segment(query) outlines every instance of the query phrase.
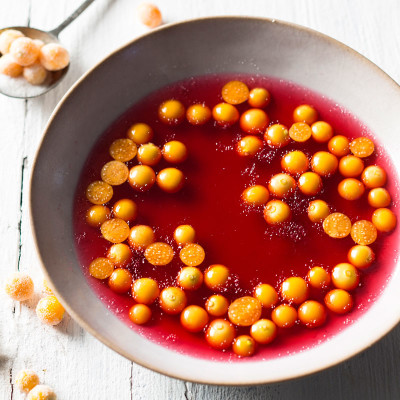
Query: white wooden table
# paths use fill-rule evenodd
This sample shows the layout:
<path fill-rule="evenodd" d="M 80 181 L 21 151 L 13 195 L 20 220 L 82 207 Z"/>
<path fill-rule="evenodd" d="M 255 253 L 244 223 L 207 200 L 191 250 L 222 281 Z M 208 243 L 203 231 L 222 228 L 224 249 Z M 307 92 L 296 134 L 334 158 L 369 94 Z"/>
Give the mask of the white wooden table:
<path fill-rule="evenodd" d="M 194 384 L 168 378 L 131 363 L 106 347 L 84 331 L 68 315 L 57 328 L 42 326 L 35 315 L 34 308 L 41 291 L 42 278 L 29 227 L 28 199 L 29 179 L 33 160 L 45 123 L 57 103 L 75 80 L 113 50 L 147 30 L 136 21 L 135 10 L 141 0 L 97 0 L 81 17 L 61 34 L 61 41 L 71 50 L 72 62 L 68 76 L 57 89 L 40 98 L 26 101 L 7 98 L 0 95 L 0 191 L 1 278 L 15 270 L 26 271 L 33 276 L 37 289 L 36 299 L 21 305 L 12 301 L 0 289 L 0 400 L 24 398 L 12 384 L 16 374 L 21 368 L 32 368 L 39 373 L 43 382 L 54 387 L 60 400 L 125 400 L 132 399 L 155 400 L 280 399 L 400 399 L 400 326 L 394 330 L 376 345 L 353 359 L 329 370 L 300 380 L 272 385 L 247 388 L 217 387 Z M 233 0 L 157 0 L 166 23 L 203 16 L 220 15 L 249 15 L 275 18 L 290 21 L 316 29 L 341 41 L 368 57 L 400 83 L 400 2 L 396 0 Z M 81 0 L 0 0 L 0 26 L 25 25 L 47 29 L 51 29 L 78 6 Z"/>

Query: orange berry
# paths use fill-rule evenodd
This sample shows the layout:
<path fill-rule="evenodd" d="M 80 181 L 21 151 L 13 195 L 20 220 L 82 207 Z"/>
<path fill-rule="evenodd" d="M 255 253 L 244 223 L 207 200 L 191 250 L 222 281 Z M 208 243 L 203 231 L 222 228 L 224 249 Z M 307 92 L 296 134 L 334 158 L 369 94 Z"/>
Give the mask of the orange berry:
<path fill-rule="evenodd" d="M 308 289 L 307 282 L 303 278 L 299 277 L 289 277 L 281 283 L 280 290 L 281 295 L 284 300 L 291 303 L 298 304 L 302 303 L 307 299 L 308 295 Z"/>
<path fill-rule="evenodd" d="M 316 223 L 317 222 L 322 222 L 330 213 L 330 209 L 328 205 L 325 201 L 321 200 L 315 200 L 310 202 L 307 210 L 308 216 L 311 221 L 312 222 Z"/>
<path fill-rule="evenodd" d="M 40 385 L 35 386 L 28 394 L 26 398 L 26 400 L 52 400 L 56 399 L 56 394 L 52 388 L 46 385 L 38 384 Z"/>
<path fill-rule="evenodd" d="M 9 54 L 4 54 L 4 55 L 0 57 L 0 74 L 3 74 L 13 78 L 19 77 L 23 72 L 23 67 L 15 62 L 13 57 Z"/>
<path fill-rule="evenodd" d="M 277 303 L 278 299 L 278 294 L 275 289 L 271 285 L 267 284 L 258 284 L 254 290 L 253 295 L 253 296 L 258 299 L 263 307 L 268 308 L 272 307 L 273 306 Z"/>
<path fill-rule="evenodd" d="M 101 172 L 101 179 L 105 182 L 111 185 L 120 185 L 124 183 L 128 179 L 129 171 L 128 167 L 123 163 L 119 161 L 114 160 L 107 163 L 102 167 Z"/>
<path fill-rule="evenodd" d="M 211 111 L 209 107 L 204 104 L 195 104 L 188 107 L 186 114 L 186 118 L 190 124 L 198 126 L 203 125 L 209 121 L 211 117 Z"/>
<path fill-rule="evenodd" d="M 309 283 L 313 288 L 320 289 L 324 289 L 330 285 L 331 279 L 330 275 L 324 268 L 317 266 L 310 269 L 307 275 L 307 279 Z"/>
<path fill-rule="evenodd" d="M 136 156 L 137 152 L 137 147 L 135 143 L 130 139 L 116 139 L 111 145 L 109 149 L 109 154 L 110 152 L 111 157 L 118 161 L 125 162 L 132 160 Z"/>
<path fill-rule="evenodd" d="M 228 310 L 229 304 L 228 300 L 223 296 L 218 294 L 217 295 L 213 295 L 208 298 L 205 305 L 206 307 L 207 312 L 211 315 L 215 317 L 220 317 L 226 314 Z"/>
<path fill-rule="evenodd" d="M 258 206 L 263 205 L 268 201 L 269 197 L 269 192 L 267 188 L 261 185 L 255 185 L 250 187 L 249 187 L 242 192 L 242 196 L 241 197 L 244 202 L 249 205 L 254 206 Z"/>
<path fill-rule="evenodd" d="M 324 121 L 316 121 L 318 122 L 313 123 L 311 127 L 313 140 L 314 139 L 316 142 L 323 143 L 328 141 L 332 138 L 333 134 L 333 130 L 332 126 L 328 123 Z"/>
<path fill-rule="evenodd" d="M 191 332 L 198 332 L 202 331 L 207 324 L 209 318 L 207 312 L 203 308 L 196 305 L 190 305 L 183 310 L 181 314 L 180 319 L 182 326 L 187 330 Z"/>
<path fill-rule="evenodd" d="M 160 188 L 164 191 L 168 193 L 175 193 L 179 191 L 183 186 L 185 181 L 185 177 L 183 173 L 179 169 L 175 168 L 165 168 L 158 173 L 157 178 L 157 183 Z"/>
<path fill-rule="evenodd" d="M 396 226 L 397 224 L 397 220 L 396 216 L 390 209 L 384 208 L 380 208 L 375 210 L 372 216 L 372 222 L 378 231 L 383 232 L 389 232 L 393 230 Z"/>
<path fill-rule="evenodd" d="M 352 227 L 350 219 L 345 215 L 341 213 L 332 213 L 325 218 L 323 222 L 323 228 L 326 234 L 333 238 L 343 238 L 347 237 L 350 233 Z"/>
<path fill-rule="evenodd" d="M 27 67 L 23 67 L 23 76 L 27 82 L 28 82 L 33 85 L 39 85 L 43 83 L 46 79 L 48 75 L 47 71 L 40 63 L 36 62 L 35 63 Z"/>
<path fill-rule="evenodd" d="M 297 142 L 304 142 L 308 140 L 311 137 L 312 133 L 311 128 L 308 124 L 301 122 L 297 122 L 293 124 L 292 125 L 289 130 L 289 135 L 291 139 Z"/>
<path fill-rule="evenodd" d="M 14 40 L 21 37 L 25 37 L 23 33 L 17 30 L 11 29 L 5 29 L 7 30 L 3 30 L 0 34 L 0 54 L 1 52 L 3 56 L 4 55 L 9 52 L 10 48 L 11 45 Z"/>
<path fill-rule="evenodd" d="M 89 268 L 89 274 L 95 278 L 97 279 L 101 279 L 102 280 L 107 278 L 111 275 L 114 270 L 114 265 L 112 261 L 110 259 L 102 257 L 100 257 L 95 259 L 90 263 Z"/>
<path fill-rule="evenodd" d="M 57 43 L 48 43 L 40 48 L 40 62 L 46 70 L 51 71 L 58 71 L 63 69 L 67 67 L 69 63 L 70 59 L 68 51 L 61 45 Z"/>
<path fill-rule="evenodd" d="M 109 208 L 105 206 L 101 205 L 92 205 L 88 210 L 86 214 L 86 221 L 90 226 L 95 227 L 100 227 L 103 222 L 104 222 L 111 217 L 111 212 Z"/>
<path fill-rule="evenodd" d="M 332 282 L 334 286 L 340 289 L 349 290 L 353 290 L 358 286 L 359 282 L 359 274 L 356 268 L 352 264 L 346 263 L 340 263 L 335 266 L 332 271 Z"/>
<path fill-rule="evenodd" d="M 223 100 L 227 103 L 235 105 L 240 104 L 248 100 L 249 96 L 249 90 L 246 84 L 240 81 L 230 81 L 223 86 L 221 93 Z"/>
<path fill-rule="evenodd" d="M 36 307 L 36 313 L 41 322 L 45 324 L 53 326 L 59 324 L 62 320 L 65 312 L 64 308 L 58 300 L 54 295 L 50 295 L 40 299 Z"/>
<path fill-rule="evenodd" d="M 126 269 L 120 268 L 118 268 L 114 270 L 109 278 L 108 283 L 109 286 L 114 292 L 119 293 L 124 293 L 129 291 L 131 287 L 132 283 L 132 276 L 130 272 Z"/>
<path fill-rule="evenodd" d="M 355 243 L 362 245 L 369 245 L 376 241 L 377 235 L 377 229 L 374 224 L 369 221 L 365 220 L 359 220 L 352 225 L 351 232 L 351 236 Z"/>
<path fill-rule="evenodd" d="M 144 165 L 153 166 L 157 164 L 160 160 L 162 155 L 161 152 L 160 148 L 152 143 L 147 143 L 142 145 L 141 145 L 138 150 L 137 158 L 140 163 Z"/>
<path fill-rule="evenodd" d="M 94 181 L 87 187 L 86 192 L 86 198 L 92 203 L 98 205 L 104 204 L 110 201 L 113 195 L 113 190 L 112 186 L 102 181 Z"/>
<path fill-rule="evenodd" d="M 132 188 L 138 191 L 143 192 L 150 190 L 154 184 L 156 177 L 154 171 L 150 166 L 144 165 L 136 165 L 130 169 L 128 181 Z"/>
<path fill-rule="evenodd" d="M 276 148 L 280 148 L 286 146 L 290 141 L 289 131 L 285 125 L 279 124 L 273 124 L 267 129 L 264 135 L 264 139 L 270 147 Z"/>
<path fill-rule="evenodd" d="M 338 186 L 338 191 L 341 197 L 347 200 L 357 200 L 364 194 L 365 190 L 365 188 L 362 182 L 356 179 L 352 178 L 348 178 L 341 181 Z"/>
<path fill-rule="evenodd" d="M 251 326 L 250 333 L 252 337 L 257 343 L 264 344 L 268 344 L 272 342 L 276 338 L 277 334 L 277 327 L 275 323 L 268 319 L 260 319 Z"/>
<path fill-rule="evenodd" d="M 137 10 L 139 18 L 140 21 L 149 28 L 154 28 L 162 24 L 162 17 L 161 13 L 159 9 L 156 5 L 148 3 L 143 3 L 138 6 Z"/>
<path fill-rule="evenodd" d="M 128 238 L 129 245 L 135 250 L 144 250 L 148 246 L 155 241 L 155 235 L 153 230 L 151 227 L 144 225 L 137 225 L 132 227 Z"/>
<path fill-rule="evenodd" d="M 156 281 L 150 278 L 141 278 L 134 281 L 132 285 L 132 296 L 134 300 L 138 303 L 147 305 L 151 304 L 156 300 L 160 293 L 159 287 Z"/>
<path fill-rule="evenodd" d="M 348 253 L 348 261 L 353 265 L 359 269 L 363 269 L 367 268 L 372 264 L 375 259 L 375 254 L 371 248 L 365 245 L 356 245 L 351 248 Z"/>
<path fill-rule="evenodd" d="M 132 200 L 128 199 L 119 199 L 113 206 L 113 212 L 114 216 L 121 219 L 125 221 L 132 221 L 136 218 L 137 214 L 137 207 L 136 203 Z"/>
<path fill-rule="evenodd" d="M 132 252 L 129 246 L 123 243 L 119 243 L 111 246 L 108 251 L 107 256 L 112 262 L 114 265 L 119 266 L 124 266 L 128 264 L 132 257 Z"/>
<path fill-rule="evenodd" d="M 204 273 L 204 282 L 207 287 L 213 290 L 219 290 L 225 287 L 228 281 L 229 275 L 229 270 L 225 265 L 215 264 L 208 267 Z"/>
<path fill-rule="evenodd" d="M 298 315 L 300 322 L 310 328 L 314 328 L 320 326 L 325 322 L 327 314 L 324 306 L 320 303 L 316 301 L 312 300 L 308 300 L 300 305 L 298 311 Z"/>
<path fill-rule="evenodd" d="M 328 150 L 333 154 L 338 157 L 346 156 L 350 151 L 348 138 L 342 135 L 338 135 L 331 138 L 328 143 Z"/>
<path fill-rule="evenodd" d="M 107 240 L 113 243 L 120 243 L 124 241 L 128 238 L 130 231 L 128 224 L 124 220 L 117 218 L 113 218 L 106 221 L 101 225 L 100 229 L 103 237 Z"/>
<path fill-rule="evenodd" d="M 283 328 L 289 328 L 295 325 L 297 318 L 297 312 L 295 308 L 289 305 L 285 304 L 280 304 L 282 305 L 277 306 L 272 312 L 271 316 L 272 320 L 278 327 Z"/>
<path fill-rule="evenodd" d="M 157 266 L 164 266 L 170 263 L 174 256 L 174 252 L 172 248 L 169 244 L 161 242 L 156 242 L 147 246 L 146 251 L 145 249 L 144 255 L 147 261 L 151 264 Z"/>
<path fill-rule="evenodd" d="M 324 177 L 328 177 L 335 173 L 338 166 L 338 161 L 336 157 L 332 154 L 328 152 L 323 151 L 319 151 L 312 156 L 311 163 L 311 167 L 313 171 Z"/>
<path fill-rule="evenodd" d="M 184 245 L 195 242 L 196 234 L 194 228 L 190 225 L 180 225 L 175 229 L 174 234 L 174 238 L 177 244 L 180 245 Z"/>
<path fill-rule="evenodd" d="M 17 375 L 15 379 L 15 384 L 20 390 L 21 391 L 27 393 L 33 389 L 33 388 L 39 384 L 39 378 L 37 374 L 33 371 L 31 370 L 21 370 Z"/>
<path fill-rule="evenodd" d="M 375 188 L 371 190 L 370 191 L 368 195 L 368 201 L 369 205 L 376 208 L 380 208 L 389 206 L 391 202 L 391 197 L 389 193 L 386 189 L 382 188 Z"/>
<path fill-rule="evenodd" d="M 142 325 L 147 323 L 150 321 L 152 314 L 151 308 L 144 304 L 136 304 L 130 308 L 129 311 L 129 319 L 134 323 L 138 325 Z"/>
<path fill-rule="evenodd" d="M 280 200 L 272 200 L 267 203 L 264 209 L 264 218 L 267 223 L 273 225 L 279 224 L 289 220 L 291 216 L 291 212 L 290 208 L 287 204 Z"/>
<path fill-rule="evenodd" d="M 339 171 L 343 176 L 348 177 L 356 177 L 360 175 L 364 169 L 364 164 L 363 160 L 358 157 L 352 155 L 348 155 L 341 158 L 339 164 Z"/>
<path fill-rule="evenodd" d="M 181 102 L 177 100 L 172 99 L 163 102 L 159 107 L 158 112 L 158 116 L 161 121 L 165 124 L 173 126 L 180 125 L 178 124 L 182 123 L 185 117 L 185 108 Z"/>
<path fill-rule="evenodd" d="M 185 265 L 190 266 L 197 266 L 201 264 L 204 260 L 205 256 L 205 252 L 203 248 L 199 244 L 191 243 L 187 243 L 181 250 L 179 256 L 181 260 Z"/>
<path fill-rule="evenodd" d="M 350 149 L 352 154 L 361 158 L 364 158 L 370 156 L 374 151 L 374 143 L 369 139 L 365 137 L 361 137 L 354 139 L 350 144 Z"/>
<path fill-rule="evenodd" d="M 178 285 L 182 288 L 186 290 L 196 290 L 202 285 L 203 281 L 203 274 L 198 268 L 194 267 L 184 267 L 179 271 L 177 279 Z"/>
<path fill-rule="evenodd" d="M 219 103 L 213 108 L 212 113 L 214 119 L 218 125 L 224 127 L 228 127 L 236 123 L 239 119 L 239 113 L 235 106 L 227 103 Z"/>
<path fill-rule="evenodd" d="M 236 147 L 237 153 L 241 156 L 253 156 L 257 154 L 262 147 L 263 145 L 262 141 L 258 137 L 250 135 L 243 137 L 242 139 L 237 142 L 237 149 Z"/>
<path fill-rule="evenodd" d="M 22 66 L 28 66 L 34 63 L 38 58 L 41 50 L 38 48 L 31 38 L 25 37 L 20 37 L 13 40 L 9 48 L 9 53 L 13 58 L 16 63 Z M 49 70 L 51 69 L 43 65 Z"/>
<path fill-rule="evenodd" d="M 255 342 L 253 338 L 247 335 L 242 335 L 237 337 L 236 337 L 233 342 L 232 348 L 234 353 L 240 357 L 246 357 L 251 356 L 254 354 L 256 346 Z"/>
<path fill-rule="evenodd" d="M 281 173 L 271 176 L 268 186 L 269 192 L 273 195 L 279 198 L 284 198 L 288 197 L 293 194 L 296 188 L 296 182 L 294 178 L 287 174 Z"/>
<path fill-rule="evenodd" d="M 385 170 L 381 167 L 375 165 L 371 165 L 371 166 L 366 167 L 362 174 L 361 178 L 366 187 L 370 189 L 376 188 L 384 186 L 387 180 L 387 175 Z"/>
<path fill-rule="evenodd" d="M 254 134 L 255 133 L 263 133 L 267 127 L 269 123 L 269 118 L 267 114 L 262 110 L 257 108 L 253 108 L 245 111 L 240 118 L 240 126 L 242 130 L 248 133 Z"/>
<path fill-rule="evenodd" d="M 297 107 L 295 109 L 293 113 L 293 120 L 296 122 L 301 122 L 310 125 L 317 121 L 318 117 L 318 113 L 314 107 L 310 105 L 305 104 Z"/>
<path fill-rule="evenodd" d="M 5 290 L 6 294 L 14 300 L 19 301 L 24 301 L 29 299 L 33 296 L 34 292 L 34 284 L 30 276 L 26 274 L 19 272 L 15 272 L 7 277 L 5 284 Z"/>
<path fill-rule="evenodd" d="M 176 140 L 174 140 L 164 144 L 162 151 L 163 158 L 168 162 L 178 164 L 176 163 L 181 163 L 187 159 L 187 157 L 188 153 L 187 148 L 184 143 L 181 142 Z"/>
<path fill-rule="evenodd" d="M 248 102 L 251 107 L 262 108 L 266 107 L 270 102 L 271 100 L 271 96 L 268 90 L 264 88 L 255 88 L 250 91 L 249 96 Z"/>
<path fill-rule="evenodd" d="M 210 323 L 206 332 L 206 339 L 209 345 L 214 348 L 221 350 L 227 349 L 231 346 L 235 336 L 235 329 L 231 323 L 225 320 L 221 319 L 215 319 Z"/>
<path fill-rule="evenodd" d="M 346 291 L 342 289 L 334 289 L 327 293 L 324 299 L 325 304 L 330 311 L 340 314 L 343 314 L 348 312 L 352 309 L 353 305 L 353 300 L 351 294 Z"/>
<path fill-rule="evenodd" d="M 282 157 L 281 161 L 281 165 L 284 171 L 290 174 L 295 175 L 301 174 L 308 170 L 309 166 L 309 162 L 306 155 L 302 151 L 296 150 L 288 153 Z"/>
<path fill-rule="evenodd" d="M 228 316 L 230 321 L 237 326 L 249 326 L 253 324 L 260 319 L 262 311 L 262 307 L 261 302 L 257 299 L 253 297 L 248 296 L 244 296 L 236 299 L 230 305 L 228 309 Z"/>
<path fill-rule="evenodd" d="M 147 143 L 153 138 L 154 133 L 152 129 L 148 124 L 142 123 L 134 123 L 129 129 L 127 133 L 128 138 L 132 140 L 135 144 L 139 145 Z"/>
<path fill-rule="evenodd" d="M 322 180 L 320 176 L 314 172 L 304 172 L 299 178 L 298 182 L 298 186 L 301 192 L 306 195 L 309 196 L 313 196 L 317 194 L 321 191 L 322 187 Z"/>
<path fill-rule="evenodd" d="M 186 294 L 182 289 L 175 287 L 167 287 L 161 291 L 159 300 L 161 309 L 165 312 L 169 314 L 179 314 L 185 308 L 187 301 Z"/>

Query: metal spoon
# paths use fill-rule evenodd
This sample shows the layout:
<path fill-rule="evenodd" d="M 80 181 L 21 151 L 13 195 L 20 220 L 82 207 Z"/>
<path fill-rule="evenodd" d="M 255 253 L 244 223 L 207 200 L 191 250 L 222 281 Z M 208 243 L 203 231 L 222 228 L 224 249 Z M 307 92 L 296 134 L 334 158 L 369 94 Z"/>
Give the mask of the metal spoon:
<path fill-rule="evenodd" d="M 45 82 L 39 86 L 32 85 L 25 81 L 23 77 L 13 78 L 0 74 L 0 93 L 10 97 L 27 99 L 43 95 L 58 85 L 68 72 L 70 66 L 68 66 L 62 70 L 49 73 Z M 39 39 L 46 43 L 59 43 L 58 37 L 61 31 L 63 30 L 79 16 L 94 0 L 85 0 L 75 11 L 58 26 L 54 29 L 50 31 L 44 31 L 39 29 L 27 27 L 16 26 L 0 29 L 0 33 L 5 30 L 14 29 L 23 33 L 24 35 L 33 39 Z"/>

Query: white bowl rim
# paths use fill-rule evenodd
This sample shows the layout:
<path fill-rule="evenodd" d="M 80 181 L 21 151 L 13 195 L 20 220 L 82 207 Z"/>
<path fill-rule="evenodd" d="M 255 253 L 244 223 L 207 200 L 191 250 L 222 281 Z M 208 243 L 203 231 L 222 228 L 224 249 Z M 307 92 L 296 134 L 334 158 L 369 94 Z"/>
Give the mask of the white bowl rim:
<path fill-rule="evenodd" d="M 361 338 L 356 344 L 351 344 L 351 351 L 338 351 L 333 360 L 320 362 L 317 366 L 311 363 L 301 370 L 280 376 L 269 378 L 254 377 L 247 375 L 241 381 L 236 374 L 232 378 L 223 380 L 215 379 L 210 375 L 207 379 L 195 377 L 187 373 L 184 368 L 177 372 L 158 367 L 154 362 L 139 360 L 100 334 L 80 316 L 78 311 L 71 308 L 55 287 L 47 271 L 39 246 L 33 220 L 32 183 L 34 173 L 44 140 L 49 129 L 58 112 L 72 93 L 91 73 L 117 53 L 148 36 L 160 31 L 172 29 L 177 26 L 213 20 L 251 20 L 276 24 L 308 33 L 321 39 L 350 53 L 361 61 L 368 64 L 375 74 L 379 74 L 382 78 L 387 80 L 400 93 L 400 85 L 384 71 L 373 62 L 355 50 L 341 42 L 329 36 L 310 28 L 298 24 L 277 19 L 248 16 L 207 16 L 209 17 L 195 18 L 161 26 L 139 36 L 114 50 L 104 58 L 98 62 L 80 77 L 68 90 L 63 96 L 51 114 L 43 132 L 33 164 L 30 179 L 30 193 L 29 197 L 30 223 L 33 239 L 41 268 L 46 279 L 54 289 L 54 293 L 63 305 L 70 316 L 84 329 L 108 347 L 131 361 L 149 369 L 173 378 L 180 379 L 196 383 L 229 386 L 244 386 L 276 383 L 299 378 L 331 368 L 355 356 L 371 347 L 394 328 L 400 321 L 400 302 L 393 311 L 393 318 L 385 320 L 385 325 L 381 326 L 378 333 Z M 208 363 L 212 361 L 198 359 L 199 363 L 206 367 Z M 250 363 L 246 361 L 240 365 L 242 369 Z M 257 360 L 253 363 L 269 362 L 264 360 Z M 315 347 L 322 348 L 327 341 Z M 165 349 L 169 352 L 177 353 L 173 350 Z M 184 357 L 195 358 L 191 356 L 183 355 Z M 297 353 L 289 356 L 296 357 Z M 280 359 L 273 359 L 275 363 Z M 238 365 L 241 363 L 233 363 L 232 365 Z"/>

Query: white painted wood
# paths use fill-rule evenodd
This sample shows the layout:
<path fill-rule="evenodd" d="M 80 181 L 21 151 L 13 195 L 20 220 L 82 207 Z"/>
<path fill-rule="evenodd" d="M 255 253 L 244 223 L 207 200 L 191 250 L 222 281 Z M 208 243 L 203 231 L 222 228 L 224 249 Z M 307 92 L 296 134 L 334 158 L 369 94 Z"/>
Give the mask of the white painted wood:
<path fill-rule="evenodd" d="M 58 101 L 76 79 L 111 51 L 146 31 L 137 21 L 135 13 L 139 0 L 97 0 L 84 14 L 61 34 L 61 40 L 69 48 L 72 55 L 72 63 L 69 74 L 57 89 L 40 98 L 27 101 L 10 99 L 0 95 L 0 134 L 3 142 L 0 148 L 0 180 L 2 189 L 0 197 L 0 228 L 2 256 L 1 277 L 16 269 L 29 272 L 33 277 L 37 286 L 37 297 L 26 304 L 16 304 L 0 292 L 0 399 L 23 399 L 10 382 L 20 368 L 28 367 L 37 371 L 44 382 L 54 387 L 60 399 L 83 400 L 133 399 L 137 400 L 182 399 L 198 400 L 237 399 L 368 399 L 400 399 L 400 327 L 396 329 L 369 350 L 347 362 L 316 375 L 286 383 L 248 388 L 217 387 L 187 383 L 165 377 L 131 363 L 104 346 L 85 332 L 68 316 L 57 328 L 42 327 L 35 316 L 34 307 L 40 295 L 42 279 L 29 227 L 28 204 L 28 181 L 35 152 L 39 143 L 44 125 Z M 365 55 L 400 82 L 400 26 L 398 22 L 400 3 L 396 0 L 381 2 L 370 0 L 246 0 L 215 1 L 211 0 L 158 0 L 166 23 L 197 17 L 216 15 L 247 15 L 276 18 L 293 22 L 318 30 L 342 41 Z M 21 25 L 28 24 L 50 30 L 78 6 L 81 0 L 0 0 L 0 26 Z M 383 111 L 385 105 L 377 104 Z"/>

